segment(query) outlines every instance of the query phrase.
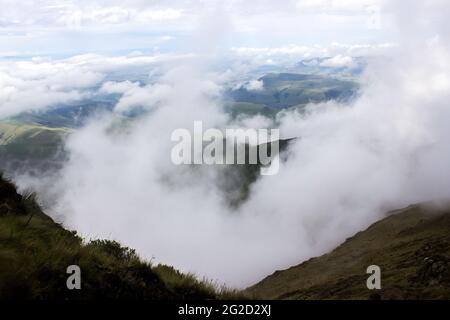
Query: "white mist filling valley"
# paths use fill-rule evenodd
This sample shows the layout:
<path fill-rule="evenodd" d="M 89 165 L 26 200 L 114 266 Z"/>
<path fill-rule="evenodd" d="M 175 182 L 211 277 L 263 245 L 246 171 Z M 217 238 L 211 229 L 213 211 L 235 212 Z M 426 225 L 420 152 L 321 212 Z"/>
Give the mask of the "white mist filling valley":
<path fill-rule="evenodd" d="M 172 66 L 161 78 L 159 83 L 144 87 L 147 93 L 134 97 L 132 105 L 147 105 L 150 98 L 158 106 L 120 132 L 112 130 L 120 119 L 120 113 L 126 111 L 132 88 L 126 83 L 109 82 L 109 86 L 120 86 L 122 97 L 115 113 L 97 118 L 70 136 L 65 146 L 71 155 L 56 179 L 41 187 L 41 193 L 55 194 L 56 200 L 50 211 L 67 225 L 88 238 L 111 238 L 136 249 L 145 259 L 172 265 L 180 270 L 243 289 L 278 269 L 285 268 L 328 251 L 350 236 L 378 220 L 389 210 L 424 201 L 449 199 L 450 193 L 450 55 L 450 40 L 445 27 L 449 22 L 435 17 L 442 7 L 422 13 L 432 15 L 437 22 L 424 30 L 422 25 L 398 18 L 399 42 L 391 57 L 371 63 L 362 77 L 360 96 L 347 105 L 333 101 L 308 105 L 303 113 L 289 110 L 279 113 L 275 121 L 261 116 L 233 119 L 224 111 L 221 99 L 221 82 L 199 61 Z M 176 166 L 171 162 L 172 132 L 179 128 L 190 128 L 198 119 L 204 123 L 205 128 L 250 127 L 255 129 L 273 127 L 280 128 L 280 139 L 298 137 L 288 148 L 286 158 L 280 162 L 277 174 L 259 177 L 251 186 L 247 199 L 237 207 L 230 207 L 220 186 L 221 169 L 213 165 L 197 169 L 190 166 Z M 25 177 L 18 177 L 21 187 L 32 183 Z"/>

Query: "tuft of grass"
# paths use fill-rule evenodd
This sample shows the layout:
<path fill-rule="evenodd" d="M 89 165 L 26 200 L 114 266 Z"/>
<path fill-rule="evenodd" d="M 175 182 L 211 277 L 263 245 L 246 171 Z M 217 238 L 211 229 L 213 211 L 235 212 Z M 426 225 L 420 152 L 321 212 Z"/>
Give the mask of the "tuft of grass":
<path fill-rule="evenodd" d="M 222 285 L 214 281 L 205 278 L 200 280 L 192 273 L 183 273 L 171 266 L 159 264 L 152 269 L 172 290 L 184 292 L 189 295 L 189 293 L 201 293 L 204 298 L 227 300 L 236 300 L 249 299 L 250 296 L 238 290 L 229 288 L 223 284 Z"/>

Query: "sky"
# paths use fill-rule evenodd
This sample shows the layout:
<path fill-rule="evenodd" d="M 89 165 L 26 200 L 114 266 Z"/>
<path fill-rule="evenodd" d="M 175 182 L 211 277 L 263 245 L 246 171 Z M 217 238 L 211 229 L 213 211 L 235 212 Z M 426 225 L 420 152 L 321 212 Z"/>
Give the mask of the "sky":
<path fill-rule="evenodd" d="M 398 39 L 391 20 L 391 8 L 386 8 L 385 0 L 319 0 L 245 1 L 241 0 L 225 1 L 188 1 L 184 0 L 152 1 L 133 0 L 129 1 L 77 0 L 54 1 L 50 0 L 22 1 L 0 0 L 0 118 L 8 117 L 26 110 L 44 109 L 50 106 L 86 99 L 92 96 L 92 88 L 103 84 L 110 74 L 123 74 L 135 72 L 154 74 L 163 72 L 164 66 L 194 55 L 210 56 L 223 66 L 222 82 L 238 79 L 256 67 L 268 65 L 292 65 L 301 60 L 317 57 L 325 57 L 330 59 L 322 63 L 336 67 L 353 65 L 353 57 L 384 54 L 395 46 Z"/>
<path fill-rule="evenodd" d="M 266 0 L 254 1 L 234 0 L 230 1 L 202 0 L 193 1 L 185 0 L 152 1 L 136 0 L 125 1 L 81 0 L 43 0 L 29 1 L 0 0 L 0 56 L 55 55 L 70 55 L 88 52 L 115 54 L 137 50 L 148 52 L 169 52 L 185 50 L 193 40 L 196 31 L 209 21 L 218 21 L 227 32 L 218 45 L 225 48 L 242 47 L 283 47 L 295 45 L 329 45 L 336 42 L 354 45 L 390 42 L 389 17 L 381 14 L 383 0 L 288 0 L 274 1 Z"/>

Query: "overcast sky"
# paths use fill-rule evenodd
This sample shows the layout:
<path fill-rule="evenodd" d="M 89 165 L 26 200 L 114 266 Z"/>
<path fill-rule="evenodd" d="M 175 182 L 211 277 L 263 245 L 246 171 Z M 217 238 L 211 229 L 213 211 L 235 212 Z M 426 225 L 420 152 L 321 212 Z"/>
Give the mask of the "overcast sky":
<path fill-rule="evenodd" d="M 390 42 L 393 34 L 389 32 L 389 16 L 382 13 L 382 0 L 281 0 L 277 1 L 265 0 L 255 1 L 233 0 L 229 1 L 199 0 L 158 0 L 154 1 L 136 0 L 121 1 L 115 0 L 106 1 L 100 0 L 40 0 L 32 1 L 0 0 L 0 56 L 52 54 L 69 55 L 88 52 L 107 53 L 121 53 L 133 50 L 145 50 L 149 52 L 164 52 L 185 50 L 197 30 L 213 22 L 213 28 L 223 28 L 219 45 L 226 47 L 282 47 L 292 45 L 328 45 L 334 42 L 349 44 L 369 44 Z"/>

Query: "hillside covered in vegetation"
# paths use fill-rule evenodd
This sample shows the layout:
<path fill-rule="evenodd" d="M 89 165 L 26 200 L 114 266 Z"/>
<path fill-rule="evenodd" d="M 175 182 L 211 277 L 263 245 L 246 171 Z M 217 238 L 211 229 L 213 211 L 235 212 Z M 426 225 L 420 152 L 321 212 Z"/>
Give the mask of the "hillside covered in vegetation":
<path fill-rule="evenodd" d="M 248 289 L 249 292 L 267 299 L 450 299 L 450 210 L 428 205 L 416 205 L 389 213 L 387 217 L 347 240 L 333 251 L 317 258 L 313 258 L 301 264 L 282 271 L 278 271 Z M 378 265 L 381 270 L 381 290 L 367 290 L 366 281 L 370 275 L 365 273 L 369 265 Z"/>

